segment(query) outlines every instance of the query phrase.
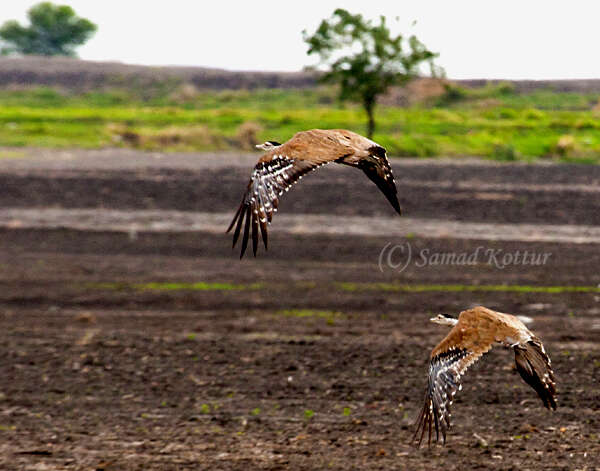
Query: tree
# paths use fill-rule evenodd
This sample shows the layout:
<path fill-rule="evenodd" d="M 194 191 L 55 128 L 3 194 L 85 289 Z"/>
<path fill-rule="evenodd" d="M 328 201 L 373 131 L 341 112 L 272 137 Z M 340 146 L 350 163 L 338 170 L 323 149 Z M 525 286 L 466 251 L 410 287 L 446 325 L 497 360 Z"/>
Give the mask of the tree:
<path fill-rule="evenodd" d="M 313 35 L 309 35 L 304 30 L 303 37 L 308 46 L 307 55 L 318 54 L 320 58 L 320 65 L 326 65 L 328 69 L 320 78 L 322 82 L 340 84 L 339 99 L 357 102 L 363 106 L 368 118 L 367 136 L 371 138 L 375 129 L 374 113 L 377 97 L 385 93 L 393 85 L 404 85 L 419 72 L 420 64 L 424 62 L 429 64 L 432 76 L 438 72 L 432 60 L 439 55 L 429 51 L 413 34 L 406 41 L 402 35 L 392 36 L 386 24 L 385 17 L 381 16 L 379 24 L 375 25 L 370 20 L 366 20 L 359 14 L 354 15 L 343 9 L 336 9 L 330 19 L 323 20 Z"/>
<path fill-rule="evenodd" d="M 70 6 L 62 5 L 55 5 L 49 2 L 42 2 L 30 8 L 27 14 L 30 22 L 29 26 L 23 26 L 14 20 L 6 21 L 0 28 L 0 37 L 6 45 L 2 50 L 2 54 L 8 54 L 12 53 L 51 56 L 56 55 L 75 56 L 74 48 L 85 43 L 97 30 L 97 26 L 89 20 L 78 17 Z"/>

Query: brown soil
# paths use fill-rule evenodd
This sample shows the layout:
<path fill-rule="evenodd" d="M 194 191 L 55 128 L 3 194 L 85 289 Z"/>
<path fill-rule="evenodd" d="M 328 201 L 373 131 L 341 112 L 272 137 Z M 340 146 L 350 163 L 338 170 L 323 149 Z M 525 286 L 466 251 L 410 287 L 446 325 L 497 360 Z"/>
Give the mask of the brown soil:
<path fill-rule="evenodd" d="M 600 282 L 598 245 L 417 238 L 409 240 L 414 251 L 471 253 L 479 247 L 551 253 L 547 266 L 510 266 L 501 270 L 484 263 L 463 267 L 445 265 L 378 270 L 378 255 L 390 238 L 272 232 L 270 251 L 239 261 L 226 234 L 187 232 L 129 234 L 116 232 L 2 228 L 0 232 L 0 469 L 8 469 L 338 469 L 600 469 L 600 293 L 524 293 L 507 292 L 344 290 L 337 282 L 371 283 L 484 285 L 597 286 Z M 399 162 L 394 169 L 414 185 L 399 186 L 407 214 L 463 220 L 598 224 L 597 198 L 584 190 L 599 175 L 596 167 L 454 165 Z M 197 169 L 152 168 L 139 156 L 139 170 L 77 168 L 48 170 L 57 159 L 7 169 L 0 176 L 1 207 L 75 207 L 146 208 L 225 211 L 234 209 L 249 171 L 241 166 L 207 168 L 199 157 Z M 435 312 L 455 313 L 476 303 L 535 319 L 530 328 L 543 339 L 558 378 L 559 409 L 550 413 L 514 370 L 511 352 L 496 347 L 464 376 L 463 391 L 456 397 L 448 445 L 417 449 L 410 445 L 413 422 L 422 404 L 429 351 L 447 332 L 427 320 Z M 343 170 L 328 173 L 337 183 L 328 187 L 317 173 L 285 197 L 281 211 L 296 212 L 316 212 L 342 214 L 389 214 L 384 201 L 361 175 Z M 568 191 L 536 190 L 522 206 L 489 202 L 476 187 L 491 183 L 515 185 L 506 193 L 520 195 L 519 184 L 571 185 Z M 420 181 L 466 181 L 474 187 L 468 198 L 449 200 L 431 190 L 413 194 Z M 203 289 L 199 286 L 140 285 L 151 283 L 232 283 L 232 289 Z"/>

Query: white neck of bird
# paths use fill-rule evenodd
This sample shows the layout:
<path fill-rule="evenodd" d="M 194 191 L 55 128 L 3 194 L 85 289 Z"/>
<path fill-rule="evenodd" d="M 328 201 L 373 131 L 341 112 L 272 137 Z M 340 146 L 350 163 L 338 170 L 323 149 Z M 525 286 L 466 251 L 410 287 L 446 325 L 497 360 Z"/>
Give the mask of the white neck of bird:
<path fill-rule="evenodd" d="M 444 315 L 439 315 L 435 317 L 430 319 L 430 321 L 437 324 L 449 326 L 453 326 L 457 324 L 458 323 L 458 319 L 442 316 Z"/>

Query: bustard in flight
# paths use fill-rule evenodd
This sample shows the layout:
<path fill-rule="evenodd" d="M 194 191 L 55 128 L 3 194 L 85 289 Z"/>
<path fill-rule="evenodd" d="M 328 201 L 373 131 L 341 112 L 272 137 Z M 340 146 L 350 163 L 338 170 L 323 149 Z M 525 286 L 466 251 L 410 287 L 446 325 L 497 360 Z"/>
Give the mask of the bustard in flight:
<path fill-rule="evenodd" d="M 494 343 L 498 342 L 514 349 L 516 368 L 523 380 L 535 389 L 546 408 L 555 410 L 557 406 L 554 374 L 551 368 L 551 362 L 540 340 L 515 316 L 501 313 L 480 306 L 461 312 L 457 319 L 441 314 L 430 320 L 435 323 L 454 326 L 450 332 L 433 350 L 430 357 L 428 381 L 425 397 L 425 403 L 417 421 L 417 426 L 413 439 L 419 447 L 428 428 L 428 443 L 431 444 L 433 426 L 435 430 L 435 440 L 439 441 L 440 431 L 445 444 L 447 430 L 450 426 L 450 407 L 455 393 L 461 389 L 460 379 L 470 365 L 491 349 Z"/>
<path fill-rule="evenodd" d="M 265 248 L 267 248 L 267 226 L 278 206 L 280 195 L 310 171 L 332 162 L 351 166 L 362 170 L 380 189 L 397 212 L 401 213 L 391 167 L 386 155 L 386 150 L 376 143 L 353 132 L 339 129 L 329 130 L 315 129 L 296 133 L 290 140 L 283 144 L 273 141 L 268 141 L 256 147 L 266 151 L 255 166 L 240 205 L 227 231 L 228 233 L 235 226 L 233 245 L 234 247 L 244 226 L 240 258 L 244 255 L 248 242 L 250 231 L 252 235 L 253 252 L 256 256 L 260 230 Z"/>

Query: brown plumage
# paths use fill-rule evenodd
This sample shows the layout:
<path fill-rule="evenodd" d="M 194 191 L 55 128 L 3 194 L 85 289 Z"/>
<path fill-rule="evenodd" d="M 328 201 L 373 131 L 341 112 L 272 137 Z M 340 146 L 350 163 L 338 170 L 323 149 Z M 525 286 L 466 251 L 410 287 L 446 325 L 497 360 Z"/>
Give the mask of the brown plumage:
<path fill-rule="evenodd" d="M 435 441 L 439 440 L 440 431 L 445 444 L 447 430 L 450 426 L 450 407 L 455 393 L 461 389 L 460 379 L 470 365 L 491 349 L 495 341 L 514 349 L 516 369 L 527 383 L 534 388 L 546 408 L 556 410 L 556 394 L 554 373 L 551 368 L 551 362 L 540 340 L 531 333 L 519 319 L 511 315 L 500 313 L 480 306 L 460 313 L 458 320 L 441 315 L 430 320 L 437 323 L 454 326 L 448 334 L 433 350 L 430 357 L 429 374 L 424 406 L 417 421 L 417 427 L 413 438 L 420 445 L 428 429 L 428 443 L 431 444 L 432 429 L 435 429 Z"/>
<path fill-rule="evenodd" d="M 244 226 L 240 258 L 244 255 L 248 242 L 250 233 L 252 234 L 253 252 L 256 256 L 259 237 L 259 228 L 266 250 L 267 246 L 267 224 L 271 222 L 272 216 L 277 209 L 280 195 L 286 191 L 306 173 L 328 163 L 334 162 L 359 168 L 377 185 L 397 212 L 401 213 L 397 192 L 390 164 L 387 158 L 385 149 L 369 139 L 347 130 L 326 130 L 315 129 L 295 134 L 293 138 L 281 145 L 273 147 L 260 158 L 254 169 L 241 203 L 227 231 L 228 232 L 235 226 L 233 245 L 234 247 Z"/>

